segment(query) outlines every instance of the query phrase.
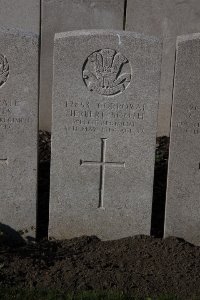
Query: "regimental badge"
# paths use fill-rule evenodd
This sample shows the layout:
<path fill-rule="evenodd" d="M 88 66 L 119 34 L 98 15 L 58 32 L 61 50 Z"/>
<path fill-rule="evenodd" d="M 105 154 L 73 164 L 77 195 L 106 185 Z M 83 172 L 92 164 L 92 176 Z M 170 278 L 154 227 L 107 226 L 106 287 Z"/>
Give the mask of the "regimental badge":
<path fill-rule="evenodd" d="M 127 58 L 120 53 L 114 50 L 110 49 L 103 49 L 93 53 L 89 56 L 84 64 L 83 69 L 83 79 L 85 84 L 90 91 L 94 91 L 101 95 L 107 96 L 111 96 L 116 95 L 123 92 L 127 88 L 130 83 L 131 79 L 131 67 L 129 62 Z"/>
<path fill-rule="evenodd" d="M 7 59 L 4 55 L 0 54 L 0 88 L 5 84 L 9 76 L 9 65 Z"/>

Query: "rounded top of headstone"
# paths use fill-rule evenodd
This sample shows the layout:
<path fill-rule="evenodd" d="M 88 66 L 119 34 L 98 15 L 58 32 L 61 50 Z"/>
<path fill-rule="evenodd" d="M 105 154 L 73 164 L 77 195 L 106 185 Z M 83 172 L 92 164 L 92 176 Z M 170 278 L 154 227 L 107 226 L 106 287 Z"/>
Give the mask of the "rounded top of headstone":
<path fill-rule="evenodd" d="M 180 42 L 181 43 L 193 40 L 200 39 L 200 33 L 193 33 L 191 34 L 181 35 L 177 37 L 177 46 Z"/>
<path fill-rule="evenodd" d="M 11 35 L 15 36 L 19 36 L 23 38 L 23 37 L 26 38 L 33 39 L 37 41 L 39 37 L 39 35 L 33 32 L 30 32 L 24 31 L 20 29 L 16 28 L 12 28 L 8 27 L 0 26 L 0 33 L 3 34 Z"/>
<path fill-rule="evenodd" d="M 98 29 L 100 30 L 79 30 L 64 32 L 56 33 L 54 39 L 55 40 L 57 40 L 71 37 L 92 36 L 108 35 L 115 36 L 119 39 L 119 44 L 120 42 L 120 38 L 124 36 L 129 37 L 146 40 L 158 43 L 161 43 L 161 40 L 157 37 L 153 36 L 149 36 L 142 33 L 138 33 L 130 31 L 126 31 L 110 30 Z"/>

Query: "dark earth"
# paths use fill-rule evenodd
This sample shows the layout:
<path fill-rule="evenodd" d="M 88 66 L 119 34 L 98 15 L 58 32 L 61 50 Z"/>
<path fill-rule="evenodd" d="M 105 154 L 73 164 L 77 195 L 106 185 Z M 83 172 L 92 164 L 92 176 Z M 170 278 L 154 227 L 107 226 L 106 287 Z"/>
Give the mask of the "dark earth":
<path fill-rule="evenodd" d="M 96 236 L 75 238 L 71 240 L 59 241 L 47 241 L 48 215 L 49 183 L 50 151 L 50 134 L 40 131 L 40 149 L 38 221 L 37 241 L 32 241 L 25 243 L 21 240 L 17 244 L 9 240 L 6 235 L 6 229 L 1 229 L 0 242 L 0 287 L 31 289 L 51 289 L 71 291 L 86 291 L 90 290 L 103 291 L 117 290 L 143 298 L 150 295 L 170 295 L 177 296 L 177 299 L 191 299 L 197 295 L 196 299 L 200 299 L 200 247 L 196 247 L 183 240 L 174 237 L 162 239 L 163 233 L 167 166 L 169 139 L 165 137 L 157 139 L 156 162 L 153 205 L 152 213 L 151 236 L 136 236 L 114 241 L 101 241 Z"/>

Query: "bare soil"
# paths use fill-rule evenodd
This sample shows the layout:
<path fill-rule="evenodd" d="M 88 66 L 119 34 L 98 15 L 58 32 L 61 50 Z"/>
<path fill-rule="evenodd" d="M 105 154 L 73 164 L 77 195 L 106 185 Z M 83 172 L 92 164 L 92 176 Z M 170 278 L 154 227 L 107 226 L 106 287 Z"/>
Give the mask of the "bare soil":
<path fill-rule="evenodd" d="M 1 248 L 0 253 L 0 287 L 15 287 L 25 289 L 33 288 L 40 289 L 51 289 L 71 291 L 108 290 L 116 290 L 141 297 L 157 295 L 174 295 L 182 299 L 191 299 L 195 295 L 200 295 L 200 247 L 196 247 L 181 240 L 173 238 L 162 239 L 144 236 L 139 236 L 131 237 L 115 241 L 110 241 L 102 242 L 95 236 L 76 238 L 71 240 L 43 242 L 17 247 Z"/>

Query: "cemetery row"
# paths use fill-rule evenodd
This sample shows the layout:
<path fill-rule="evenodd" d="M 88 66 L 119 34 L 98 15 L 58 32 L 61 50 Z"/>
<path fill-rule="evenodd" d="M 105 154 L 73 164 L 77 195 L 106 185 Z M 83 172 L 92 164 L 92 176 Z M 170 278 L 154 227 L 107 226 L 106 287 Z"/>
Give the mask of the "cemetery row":
<path fill-rule="evenodd" d="M 51 191 L 50 206 L 49 236 L 61 239 L 84 235 L 96 235 L 103 239 L 115 239 L 138 234 L 150 234 L 155 147 L 160 84 L 162 46 L 159 39 L 131 32 L 91 30 L 89 31 L 74 31 L 56 34 L 54 42 L 53 122 L 52 137 Z M 35 236 L 36 224 L 37 189 L 37 142 L 38 120 L 38 35 L 1 27 L 0 32 L 0 188 L 0 200 L 1 204 L 0 219 L 1 224 L 21 233 L 25 236 Z M 199 127 L 200 107 L 199 103 L 200 87 L 200 33 L 178 37 L 175 73 L 172 122 L 165 227 L 165 236 L 173 235 L 184 238 L 193 243 L 200 245 L 199 222 L 200 196 Z"/>
<path fill-rule="evenodd" d="M 175 45 L 177 36 L 200 32 L 200 0 L 106 0 L 12 0 L 0 0 L 0 26 L 4 26 L 12 28 L 19 28 L 27 32 L 33 32 L 41 35 L 40 64 L 40 84 L 39 99 L 40 97 L 39 125 L 40 129 L 50 131 L 52 126 L 52 92 L 53 70 L 53 39 L 55 33 L 86 29 L 108 29 L 133 31 L 161 38 L 163 42 L 161 73 L 161 82 L 157 132 L 158 136 L 169 136 L 173 83 Z"/>

